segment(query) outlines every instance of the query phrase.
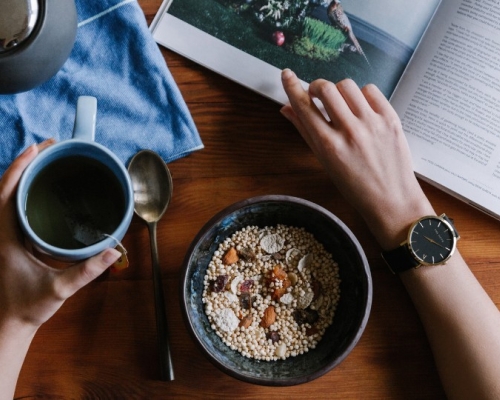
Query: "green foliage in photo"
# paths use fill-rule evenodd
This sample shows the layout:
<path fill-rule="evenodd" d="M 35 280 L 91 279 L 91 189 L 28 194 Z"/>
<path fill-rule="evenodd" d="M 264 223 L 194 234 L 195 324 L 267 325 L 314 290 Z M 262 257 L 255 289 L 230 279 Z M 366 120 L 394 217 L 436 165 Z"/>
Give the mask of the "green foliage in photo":
<path fill-rule="evenodd" d="M 315 19 L 306 17 L 303 23 L 302 31 L 300 37 L 296 38 L 289 47 L 291 51 L 298 55 L 312 59 L 327 61 L 331 61 L 338 57 L 339 53 L 339 49 L 346 40 L 345 36 L 342 32 L 323 22 Z"/>

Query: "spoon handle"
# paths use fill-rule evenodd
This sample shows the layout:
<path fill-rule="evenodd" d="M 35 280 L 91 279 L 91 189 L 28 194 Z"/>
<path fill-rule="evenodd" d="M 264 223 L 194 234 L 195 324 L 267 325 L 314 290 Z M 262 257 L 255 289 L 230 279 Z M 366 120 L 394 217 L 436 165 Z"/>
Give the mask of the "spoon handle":
<path fill-rule="evenodd" d="M 165 303 L 159 263 L 156 232 L 156 223 L 149 223 L 148 226 L 150 237 L 150 241 L 152 257 L 153 280 L 156 320 L 157 335 L 158 339 L 160 368 L 160 377 L 162 381 L 170 381 L 174 380 L 174 374 L 168 337 L 168 333 Z"/>

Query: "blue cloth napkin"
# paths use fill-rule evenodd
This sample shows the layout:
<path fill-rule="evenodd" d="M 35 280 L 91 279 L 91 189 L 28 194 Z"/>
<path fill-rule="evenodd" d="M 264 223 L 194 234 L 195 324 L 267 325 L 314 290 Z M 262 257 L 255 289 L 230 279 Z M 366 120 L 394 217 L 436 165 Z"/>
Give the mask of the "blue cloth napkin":
<path fill-rule="evenodd" d="M 185 103 L 148 28 L 143 12 L 136 0 L 77 0 L 78 26 L 76 42 L 68 60 L 54 77 L 42 85 L 25 93 L 13 95 L 0 95 L 0 176 L 20 152 L 30 145 L 52 137 L 59 141 L 72 137 L 77 98 L 83 94 L 97 97 L 97 108 L 96 141 L 110 149 L 126 164 L 137 151 L 146 148 L 158 152 L 167 163 L 204 147 Z"/>

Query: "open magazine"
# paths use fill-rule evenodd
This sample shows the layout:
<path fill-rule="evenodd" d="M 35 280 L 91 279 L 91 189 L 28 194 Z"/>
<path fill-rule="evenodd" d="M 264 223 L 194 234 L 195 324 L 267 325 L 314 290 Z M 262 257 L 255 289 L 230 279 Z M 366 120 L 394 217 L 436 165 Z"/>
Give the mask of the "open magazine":
<path fill-rule="evenodd" d="M 390 100 L 400 117 L 411 148 L 416 173 L 422 178 L 500 220 L 500 68 L 500 6 L 496 0 L 421 0 L 414 2 L 403 0 L 315 0 L 165 0 L 150 27 L 156 42 L 284 105 L 287 99 L 281 85 L 280 74 L 282 69 L 291 68 L 306 84 L 319 77 L 336 82 L 347 77 L 354 79 L 360 87 L 374 82 Z"/>

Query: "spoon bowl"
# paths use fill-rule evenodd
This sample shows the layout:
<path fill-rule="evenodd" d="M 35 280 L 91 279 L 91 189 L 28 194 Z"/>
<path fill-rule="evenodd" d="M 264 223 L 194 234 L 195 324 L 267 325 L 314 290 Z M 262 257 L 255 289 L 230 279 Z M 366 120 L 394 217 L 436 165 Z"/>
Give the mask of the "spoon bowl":
<path fill-rule="evenodd" d="M 134 193 L 134 205 L 135 213 L 146 222 L 149 232 L 151 248 L 155 305 L 156 321 L 160 359 L 160 376 L 163 381 L 170 381 L 174 379 L 168 335 L 166 313 L 157 246 L 156 227 L 158 222 L 164 214 L 170 202 L 173 187 L 171 174 L 165 163 L 158 154 L 149 150 L 142 150 L 133 157 L 128 168 Z"/>

